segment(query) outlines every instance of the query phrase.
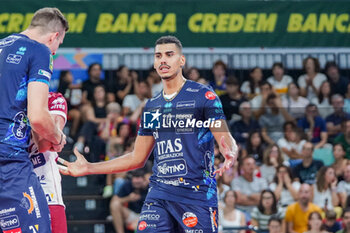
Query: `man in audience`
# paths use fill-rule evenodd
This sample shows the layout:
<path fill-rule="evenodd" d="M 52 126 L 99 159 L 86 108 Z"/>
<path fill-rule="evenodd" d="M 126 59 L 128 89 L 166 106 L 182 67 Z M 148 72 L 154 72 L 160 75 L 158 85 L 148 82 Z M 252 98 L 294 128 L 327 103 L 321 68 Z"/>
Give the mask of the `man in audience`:
<path fill-rule="evenodd" d="M 299 179 L 300 183 L 307 183 L 311 185 L 315 183 L 316 179 L 316 175 L 319 169 L 324 165 L 322 161 L 316 160 L 314 160 L 312 156 L 313 156 L 314 146 L 311 142 L 307 142 L 303 145 L 302 154 L 302 162 L 296 166 L 293 170 L 295 177 Z"/>
<path fill-rule="evenodd" d="M 334 138 L 340 134 L 342 130 L 341 123 L 346 120 L 350 120 L 350 114 L 346 113 L 344 110 L 344 98 L 339 94 L 334 94 L 331 99 L 334 112 L 325 119 L 327 128 L 328 138 L 331 142 L 335 139 Z"/>
<path fill-rule="evenodd" d="M 342 133 L 335 138 L 334 143 L 341 143 L 345 149 L 346 150 L 346 154 L 345 158 L 348 159 L 350 159 L 350 120 L 346 120 L 342 122 L 342 127 L 343 133 Z"/>
<path fill-rule="evenodd" d="M 231 126 L 231 132 L 237 143 L 241 145 L 241 146 L 245 146 L 247 138 L 248 138 L 249 134 L 249 132 L 260 129 L 259 123 L 255 120 L 253 119 L 252 115 L 252 111 L 250 102 L 246 101 L 240 104 L 239 108 L 239 112 L 241 116 L 241 120 L 234 122 Z"/>
<path fill-rule="evenodd" d="M 334 61 L 330 61 L 326 63 L 325 68 L 325 72 L 329 79 L 329 80 L 331 86 L 331 90 L 333 94 L 340 94 L 340 95 L 344 96 L 347 91 L 347 87 L 349 82 L 347 78 L 343 76 L 340 75 L 338 66 L 337 65 Z"/>
<path fill-rule="evenodd" d="M 140 81 L 139 83 L 138 81 L 138 87 L 139 88 L 135 89 L 135 94 L 130 94 L 125 97 L 123 103 L 123 115 L 126 116 L 130 115 L 137 109 L 139 105 L 146 102 L 151 96 L 151 91 L 148 82 L 144 81 Z"/>
<path fill-rule="evenodd" d="M 266 113 L 265 112 L 266 102 L 267 98 L 273 91 L 272 86 L 269 82 L 263 81 L 260 84 L 260 94 L 256 96 L 251 100 L 251 104 L 253 112 L 257 120 L 262 114 Z"/>
<path fill-rule="evenodd" d="M 85 104 L 92 101 L 93 99 L 93 95 L 95 87 L 101 85 L 105 86 L 103 80 L 101 80 L 102 68 L 101 64 L 97 63 L 94 63 L 90 65 L 88 69 L 88 79 L 83 82 L 82 87 L 83 95 L 82 99 L 82 103 Z"/>
<path fill-rule="evenodd" d="M 259 204 L 260 198 L 260 192 L 268 187 L 266 180 L 255 176 L 254 172 L 256 168 L 254 157 L 249 156 L 242 158 L 241 165 L 241 175 L 233 180 L 231 185 L 233 190 L 237 192 L 237 208 L 245 212 L 247 221 L 249 221 L 251 212 L 253 208 Z"/>
<path fill-rule="evenodd" d="M 268 227 L 269 233 L 280 233 L 285 231 L 283 230 L 282 229 L 282 221 L 279 217 L 275 216 L 273 216 L 269 219 L 268 223 Z"/>
<path fill-rule="evenodd" d="M 305 115 L 303 118 L 299 119 L 298 123 L 298 127 L 302 128 L 307 135 L 308 140 L 312 142 L 315 146 L 315 148 L 321 148 L 326 144 L 328 137 L 326 129 L 326 123 L 324 119 L 318 115 L 317 105 L 313 104 L 309 104 L 306 108 Z"/>
<path fill-rule="evenodd" d="M 336 233 L 350 233 L 350 209 L 349 207 L 345 209 L 344 208 L 342 216 L 343 220 L 344 229 L 341 230 Z"/>
<path fill-rule="evenodd" d="M 210 82 L 210 84 L 218 96 L 220 96 L 224 94 L 226 94 L 226 81 L 227 77 L 226 75 L 227 67 L 225 63 L 223 61 L 219 60 L 214 63 L 212 70 L 214 78 L 214 80 Z"/>
<path fill-rule="evenodd" d="M 113 197 L 110 203 L 110 210 L 113 218 L 113 222 L 115 229 L 117 233 L 125 233 L 125 228 L 132 230 L 136 229 L 139 218 L 142 219 L 139 215 L 141 211 L 142 207 L 148 191 L 148 180 L 145 175 L 146 175 L 146 169 L 140 169 L 130 172 L 131 176 L 131 180 L 125 181 L 120 189 L 119 193 Z"/>
<path fill-rule="evenodd" d="M 308 218 L 310 213 L 316 211 L 320 213 L 323 211 L 319 207 L 311 202 L 312 196 L 312 187 L 308 184 L 305 183 L 301 185 L 298 195 L 298 201 L 288 206 L 286 212 L 285 216 L 285 220 L 287 225 L 287 229 L 289 233 L 305 233 L 308 229 Z"/>

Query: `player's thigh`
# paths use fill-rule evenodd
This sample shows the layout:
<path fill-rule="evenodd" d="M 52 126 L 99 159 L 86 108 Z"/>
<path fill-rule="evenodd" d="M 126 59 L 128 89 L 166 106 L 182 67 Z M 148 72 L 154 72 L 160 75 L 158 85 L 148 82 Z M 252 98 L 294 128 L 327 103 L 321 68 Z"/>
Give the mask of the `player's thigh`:
<path fill-rule="evenodd" d="M 49 205 L 49 208 L 51 216 L 51 223 L 52 233 L 67 233 L 67 222 L 66 217 L 65 210 L 64 206 L 60 205 Z"/>
<path fill-rule="evenodd" d="M 151 202 L 145 201 L 140 214 L 139 221 L 137 227 L 137 233 L 170 233 L 174 232 L 175 224 L 174 225 L 174 220 L 167 210 L 165 209 L 163 204 L 162 201 L 157 201 Z"/>
<path fill-rule="evenodd" d="M 218 211 L 216 207 L 212 207 L 193 205 L 179 203 L 167 201 L 167 208 L 171 214 L 176 220 L 178 224 L 179 232 L 192 233 L 201 233 L 218 232 Z"/>
<path fill-rule="evenodd" d="M 49 209 L 47 203 L 45 195 L 37 178 L 34 172 L 32 172 L 32 166 L 28 160 L 28 163 L 24 162 L 0 163 L 1 168 L 0 173 L 1 178 L 0 182 L 0 227 L 4 233 L 12 232 L 33 233 L 43 232 L 51 233 Z"/>

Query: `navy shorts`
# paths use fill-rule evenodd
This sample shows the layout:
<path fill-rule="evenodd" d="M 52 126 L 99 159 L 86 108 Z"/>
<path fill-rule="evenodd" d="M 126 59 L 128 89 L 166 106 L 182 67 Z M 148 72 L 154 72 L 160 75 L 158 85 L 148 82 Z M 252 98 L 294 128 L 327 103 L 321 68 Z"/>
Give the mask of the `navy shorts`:
<path fill-rule="evenodd" d="M 138 233 L 178 233 L 201 233 L 218 232 L 218 213 L 216 207 L 209 207 L 184 204 L 165 200 L 149 201 L 146 200 L 142 208 L 137 228 Z"/>
<path fill-rule="evenodd" d="M 0 157 L 0 228 L 3 233 L 51 233 L 50 215 L 46 198 L 36 175 L 33 171 L 33 166 L 29 160 L 11 159 Z"/>

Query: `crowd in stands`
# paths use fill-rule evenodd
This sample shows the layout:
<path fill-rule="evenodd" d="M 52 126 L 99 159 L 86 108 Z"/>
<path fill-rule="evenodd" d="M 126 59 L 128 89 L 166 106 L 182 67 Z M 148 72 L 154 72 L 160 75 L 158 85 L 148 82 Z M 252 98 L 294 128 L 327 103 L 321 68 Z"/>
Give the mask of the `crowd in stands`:
<path fill-rule="evenodd" d="M 298 77 L 288 75 L 282 63 L 274 63 L 271 69 L 271 77 L 264 77 L 262 68 L 256 67 L 251 69 L 248 76 L 243 81 L 229 74 L 225 62 L 218 61 L 213 65 L 211 77 L 203 77 L 200 71 L 194 67 L 184 68 L 184 76 L 189 79 L 212 87 L 221 100 L 229 127 L 240 148 L 237 163 L 221 177 L 217 177 L 219 206 L 219 219 L 220 233 L 227 227 L 243 227 L 233 232 L 245 233 L 244 227 L 250 225 L 256 226 L 261 232 L 295 233 L 338 232 L 350 232 L 350 78 L 342 76 L 336 63 L 330 62 L 322 69 L 317 58 L 309 57 L 303 61 L 303 74 Z M 100 78 L 103 71 L 101 64 L 91 64 L 88 70 L 88 79 L 81 84 L 73 84 L 72 74 L 68 71 L 62 71 L 58 91 L 65 96 L 69 104 L 70 137 L 74 139 L 76 148 L 87 156 L 88 161 L 98 161 L 112 159 L 132 150 L 142 111 L 147 100 L 162 90 L 162 83 L 156 72 L 151 68 L 143 78 L 138 71 L 130 71 L 127 66 L 121 66 L 113 75 L 104 80 Z M 123 233 L 125 228 L 134 229 L 147 190 L 148 180 L 151 170 L 150 165 L 139 171 L 107 177 L 103 197 L 112 197 L 110 209 L 116 232 Z M 223 160 L 216 144 L 215 153 L 215 167 L 221 167 Z"/>

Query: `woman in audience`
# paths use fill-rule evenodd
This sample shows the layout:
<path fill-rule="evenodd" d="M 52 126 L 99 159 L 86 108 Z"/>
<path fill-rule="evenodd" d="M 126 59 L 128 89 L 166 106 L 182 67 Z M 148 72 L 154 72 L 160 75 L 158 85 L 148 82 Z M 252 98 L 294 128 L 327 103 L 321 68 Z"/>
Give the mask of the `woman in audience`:
<path fill-rule="evenodd" d="M 338 181 L 343 180 L 343 176 L 345 168 L 347 165 L 349 161 L 350 160 L 345 159 L 346 152 L 344 146 L 340 143 L 336 143 L 333 147 L 333 152 L 334 160 L 335 160 L 333 164 L 331 165 L 335 172 L 336 176 L 338 179 Z"/>
<path fill-rule="evenodd" d="M 283 163 L 282 153 L 279 147 L 275 144 L 268 146 L 264 153 L 262 166 L 260 166 L 260 169 L 261 177 L 265 179 L 269 185 L 273 180 L 276 174 L 276 168 L 282 165 Z"/>
<path fill-rule="evenodd" d="M 248 138 L 246 147 L 242 152 L 242 157 L 244 157 L 248 155 L 252 156 L 255 160 L 257 165 L 260 165 L 262 162 L 265 145 L 262 138 L 261 133 L 258 131 L 252 131 L 254 132 L 250 132 Z"/>
<path fill-rule="evenodd" d="M 303 62 L 303 69 L 305 73 L 298 78 L 298 82 L 299 86 L 301 89 L 301 95 L 308 98 L 310 100 L 318 95 L 319 91 L 321 85 L 327 78 L 324 74 L 320 73 L 320 65 L 318 59 L 313 57 L 307 57 Z"/>
<path fill-rule="evenodd" d="M 277 168 L 277 170 L 273 183 L 270 184 L 269 187 L 274 193 L 278 202 L 279 206 L 284 209 L 289 205 L 297 201 L 298 196 L 298 192 L 301 185 L 299 181 L 293 181 L 292 172 L 291 168 L 284 165 L 282 165 Z"/>
<path fill-rule="evenodd" d="M 247 98 L 251 99 L 260 93 L 260 89 L 259 85 L 262 80 L 263 80 L 263 76 L 262 69 L 258 67 L 255 67 L 250 71 L 249 76 L 249 80 L 244 82 L 243 83 L 241 87 L 241 92 L 245 94 L 247 97 Z"/>
<path fill-rule="evenodd" d="M 308 229 L 310 229 L 306 232 L 304 233 L 327 233 L 329 232 L 325 231 L 322 223 L 322 218 L 320 213 L 315 211 L 315 212 L 310 213 L 308 219 Z"/>
<path fill-rule="evenodd" d="M 224 227 L 225 228 L 232 227 L 242 227 L 246 226 L 245 216 L 244 213 L 236 209 L 235 208 L 235 202 L 237 198 L 237 193 L 232 190 L 228 190 L 225 195 L 224 198 L 224 205 L 223 207 L 219 209 L 219 232 L 223 232 Z M 238 231 L 231 231 L 229 232 L 236 233 L 243 233 L 246 231 L 244 230 L 240 230 Z"/>
<path fill-rule="evenodd" d="M 190 67 L 186 73 L 187 73 L 187 76 L 186 77 L 190 80 L 206 85 L 208 84 L 207 80 L 204 79 L 206 78 L 201 77 L 201 76 L 198 69 L 194 67 Z"/>
<path fill-rule="evenodd" d="M 314 97 L 311 101 L 311 103 L 317 105 L 320 116 L 325 119 L 328 116 L 334 112 L 331 102 L 331 87 L 329 81 L 325 81 L 321 84 L 320 89 L 320 90 L 317 97 Z"/>
<path fill-rule="evenodd" d="M 251 221 L 251 225 L 256 226 L 257 226 L 259 230 L 266 231 L 268 230 L 268 222 L 270 218 L 270 217 L 275 216 L 279 217 L 280 219 L 284 219 L 284 214 L 282 210 L 277 207 L 277 202 L 276 198 L 274 194 L 271 190 L 263 190 L 261 193 L 260 198 L 260 202 L 258 206 L 254 208 L 251 214 L 252 219 Z M 284 225 L 285 223 L 283 221 L 283 225 L 282 229 L 285 229 Z"/>
<path fill-rule="evenodd" d="M 339 204 L 339 199 L 337 193 L 336 186 L 337 188 L 337 179 L 335 175 L 334 169 L 332 167 L 324 166 L 318 171 L 316 179 L 316 182 L 314 186 L 313 199 L 313 203 L 317 205 L 324 210 L 331 210 Z"/>
<path fill-rule="evenodd" d="M 302 96 L 300 96 L 300 93 L 299 88 L 296 83 L 293 82 L 288 85 L 288 90 L 287 95 L 282 97 L 282 103 L 283 107 L 287 110 L 290 115 L 296 119 L 298 119 L 304 116 L 305 108 L 309 103 L 308 99 Z"/>

